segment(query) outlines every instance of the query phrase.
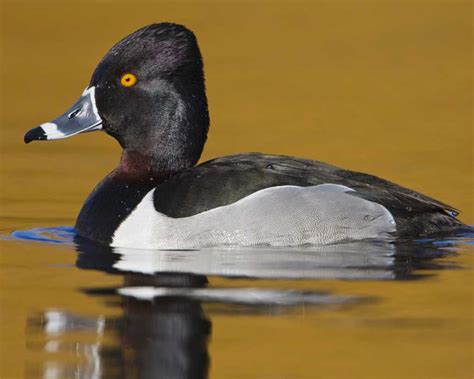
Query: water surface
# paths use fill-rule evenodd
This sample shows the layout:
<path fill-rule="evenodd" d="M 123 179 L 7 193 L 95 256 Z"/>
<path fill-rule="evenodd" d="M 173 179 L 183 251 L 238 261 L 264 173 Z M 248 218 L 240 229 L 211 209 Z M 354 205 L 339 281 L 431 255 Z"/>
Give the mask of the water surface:
<path fill-rule="evenodd" d="M 97 245 L 77 238 L 72 227 L 56 227 L 14 231 L 1 242 L 11 249 L 2 271 L 12 277 L 16 270 L 19 282 L 5 293 L 9 315 L 22 310 L 19 294 L 35 292 L 39 298 L 26 300 L 24 319 L 25 357 L 23 372 L 27 377 L 72 378 L 134 377 L 205 378 L 210 376 L 241 377 L 257 377 L 295 371 L 300 364 L 306 365 L 308 371 L 299 373 L 297 377 L 314 377 L 311 371 L 324 364 L 323 360 L 335 353 L 364 356 L 366 351 L 351 351 L 356 346 L 366 347 L 379 339 L 385 349 L 378 356 L 396 354 L 404 356 L 410 352 L 398 350 L 401 346 L 426 354 L 433 341 L 439 344 L 430 354 L 445 353 L 441 340 L 455 338 L 458 346 L 464 344 L 469 356 L 469 333 L 463 337 L 460 333 L 469 331 L 470 318 L 456 313 L 436 314 L 436 309 L 447 303 L 452 307 L 462 307 L 452 295 L 464 297 L 462 289 L 443 294 L 436 282 L 442 279 L 449 286 L 453 272 L 455 280 L 467 274 L 461 256 L 472 253 L 474 233 L 460 233 L 450 238 L 392 243 L 372 241 L 295 249 L 287 248 L 248 248 L 189 250 L 155 250 L 112 248 Z M 25 258 L 25 254 L 30 257 L 28 273 L 12 264 L 17 259 Z M 13 336 L 3 344 L 14 350 L 18 339 Z M 280 362 L 267 367 L 274 354 L 280 354 Z M 255 358 L 268 359 L 259 365 Z M 241 364 L 240 360 L 248 360 L 256 362 Z M 34 291 L 27 283 L 34 280 Z M 409 341 L 417 337 L 416 347 Z M 342 356 L 336 359 L 346 361 L 348 357 Z M 32 253 L 38 260 L 31 262 Z M 311 357 L 316 350 L 319 358 Z M 241 374 L 233 373 L 239 367 Z"/>

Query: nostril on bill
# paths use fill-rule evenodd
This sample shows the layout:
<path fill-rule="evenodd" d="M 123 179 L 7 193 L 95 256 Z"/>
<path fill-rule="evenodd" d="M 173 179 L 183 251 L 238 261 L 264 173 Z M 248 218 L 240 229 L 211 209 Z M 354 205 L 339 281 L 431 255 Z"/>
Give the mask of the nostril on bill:
<path fill-rule="evenodd" d="M 75 118 L 80 112 L 82 109 L 83 108 L 78 108 L 68 114 L 68 118 L 71 119 Z"/>

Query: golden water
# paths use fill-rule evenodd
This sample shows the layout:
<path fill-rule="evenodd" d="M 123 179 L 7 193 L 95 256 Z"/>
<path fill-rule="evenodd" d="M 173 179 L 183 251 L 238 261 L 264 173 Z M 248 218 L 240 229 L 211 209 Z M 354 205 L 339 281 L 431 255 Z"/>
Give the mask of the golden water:
<path fill-rule="evenodd" d="M 204 56 L 212 126 L 203 159 L 244 151 L 262 151 L 317 159 L 355 170 L 373 173 L 432 196 L 462 210 L 461 220 L 474 224 L 472 138 L 473 114 L 472 62 L 473 44 L 472 2 L 399 1 L 235 2 L 86 1 L 82 2 L 3 1 L 1 26 L 2 74 L 0 139 L 1 143 L 0 232 L 6 237 L 13 230 L 73 224 L 81 204 L 93 186 L 115 166 L 119 156 L 118 144 L 102 133 L 80 135 L 69 140 L 23 145 L 23 132 L 62 113 L 82 93 L 96 64 L 114 42 L 135 29 L 154 21 L 173 21 L 187 25 L 196 32 Z M 452 249 L 458 254 L 441 259 L 442 266 L 457 266 L 449 270 L 427 269 L 412 272 L 425 280 L 240 280 L 209 277 L 211 287 L 297 288 L 378 299 L 346 306 L 297 307 L 275 311 L 271 306 L 249 312 L 224 304 L 218 306 L 202 302 L 203 312 L 212 325 L 207 350 L 210 360 L 210 378 L 468 378 L 473 376 L 473 249 L 465 246 Z M 131 361 L 130 341 L 119 338 L 116 329 L 106 327 L 101 335 L 76 331 L 45 335 L 38 326 L 45 312 L 56 310 L 92 320 L 119 320 L 131 308 L 118 305 L 118 295 L 90 295 L 83 288 L 116 288 L 123 285 L 123 276 L 76 268 L 76 251 L 70 247 L 0 239 L 0 378 L 64 377 L 63 367 L 71 367 L 76 376 L 87 358 L 77 348 L 93 340 L 104 352 L 108 347 L 121 350 L 124 362 Z M 102 375 L 111 377 L 118 368 L 102 360 Z M 53 344 L 63 346 L 56 353 Z"/>

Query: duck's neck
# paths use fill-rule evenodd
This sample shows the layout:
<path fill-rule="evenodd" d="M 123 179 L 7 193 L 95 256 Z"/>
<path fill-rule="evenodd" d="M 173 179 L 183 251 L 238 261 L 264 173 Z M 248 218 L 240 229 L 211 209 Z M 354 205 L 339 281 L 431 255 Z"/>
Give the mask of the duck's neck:
<path fill-rule="evenodd" d="M 170 165 L 169 161 L 153 154 L 142 153 L 134 150 L 125 149 L 122 153 L 119 165 L 112 174 L 115 178 L 132 182 L 144 180 L 148 181 L 152 181 L 157 184 L 168 178 L 182 169 L 187 168 L 182 165 Z"/>

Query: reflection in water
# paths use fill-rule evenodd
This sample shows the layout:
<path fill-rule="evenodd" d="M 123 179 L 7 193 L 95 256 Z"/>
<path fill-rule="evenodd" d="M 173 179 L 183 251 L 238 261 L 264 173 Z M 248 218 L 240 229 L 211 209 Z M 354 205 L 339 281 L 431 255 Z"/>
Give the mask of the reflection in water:
<path fill-rule="evenodd" d="M 129 272 L 147 275 L 173 273 L 191 273 L 199 275 L 235 278 L 282 279 L 335 279 L 388 280 L 415 279 L 421 277 L 419 270 L 431 269 L 454 268 L 448 262 L 435 260 L 455 254 L 446 247 L 455 245 L 460 240 L 453 240 L 439 247 L 440 241 L 430 241 L 422 243 L 408 242 L 395 244 L 391 243 L 372 241 L 300 248 L 260 248 L 181 250 L 153 250 L 98 247 L 82 240 L 78 246 L 78 254 L 77 266 L 86 269 L 95 269 L 111 272 Z"/>
<path fill-rule="evenodd" d="M 172 298 L 166 298 L 153 302 L 145 302 L 130 298 L 125 298 L 122 304 L 123 308 L 123 316 L 117 329 L 120 339 L 120 353 L 116 355 L 123 357 L 123 372 L 125 377 L 152 378 L 162 377 L 171 379 L 178 378 L 203 378 L 207 377 L 209 361 L 207 345 L 212 323 L 204 316 L 200 303 L 188 299 Z"/>
<path fill-rule="evenodd" d="M 93 319 L 79 316 L 57 310 L 50 310 L 40 314 L 35 314 L 30 318 L 29 327 L 29 331 L 31 335 L 37 334 L 38 328 L 45 334 L 46 342 L 41 346 L 44 351 L 52 355 L 64 353 L 76 355 L 81 361 L 81 364 L 74 364 L 50 359 L 46 361 L 43 369 L 38 372 L 36 368 L 32 367 L 28 373 L 27 377 L 42 377 L 46 379 L 73 378 L 88 378 L 95 379 L 103 377 L 103 361 L 100 356 L 100 347 L 105 325 L 105 321 L 103 317 Z M 93 338 L 91 342 L 69 342 L 61 340 L 68 334 L 74 332 L 86 332 L 92 334 Z"/>
<path fill-rule="evenodd" d="M 167 298 L 152 302 L 148 301 L 141 301 L 131 298 L 123 298 L 121 303 L 123 314 L 119 319 L 105 321 L 105 331 L 117 337 L 118 341 L 113 347 L 101 346 L 101 338 L 104 330 L 95 326 L 104 324 L 102 318 L 92 319 L 57 311 L 48 311 L 41 315 L 33 315 L 30 322 L 30 328 L 35 328 L 40 325 L 47 341 L 43 346 L 44 351 L 50 353 L 71 353 L 78 357 L 75 364 L 64 360 L 51 358 L 46 361 L 40 375 L 30 375 L 51 379 L 76 378 L 87 379 L 110 378 L 207 378 L 209 362 L 207 345 L 211 327 L 210 321 L 204 315 L 200 303 L 189 299 Z M 95 335 L 96 342 L 83 342 L 85 338 L 77 337 L 77 342 L 71 344 L 67 342 L 69 335 L 78 331 L 87 332 L 86 336 Z M 30 329 L 28 333 L 33 334 L 35 330 Z"/>
<path fill-rule="evenodd" d="M 120 305 L 122 314 L 117 318 L 90 318 L 56 310 L 48 310 L 41 314 L 33 314 L 30 318 L 28 335 L 38 335 L 38 328 L 47 341 L 40 346 L 42 350 L 52 355 L 34 376 L 53 379 L 60 378 L 207 378 L 209 369 L 208 343 L 211 331 L 211 322 L 202 309 L 202 303 L 218 303 L 221 307 L 209 308 L 211 312 L 250 312 L 254 313 L 275 312 L 275 308 L 306 304 L 321 307 L 342 304 L 356 304 L 366 299 L 320 292 L 282 289 L 274 281 L 275 289 L 257 288 L 219 288 L 208 286 L 207 276 L 218 276 L 230 278 L 279 279 L 328 279 L 401 280 L 422 278 L 421 270 L 452 268 L 448 261 L 436 259 L 455 254 L 448 248 L 463 240 L 468 244 L 472 234 L 449 239 L 395 244 L 372 242 L 294 249 L 210 249 L 198 251 L 159 251 L 120 249 L 98 246 L 82 240 L 75 240 L 78 268 L 98 270 L 123 276 L 124 282 L 120 288 L 90 288 L 82 290 L 92 296 L 99 296 L 115 306 Z M 59 228 L 54 230 L 39 229 L 14 233 L 14 238 L 44 241 L 50 238 L 68 245 L 73 244 L 74 231 Z M 78 358 L 73 362 L 62 359 L 59 353 L 73 354 Z M 114 343 L 105 343 L 104 335 L 114 338 Z M 78 337 L 77 333 L 84 333 L 90 338 Z M 240 281 L 228 281 L 236 285 Z"/>

